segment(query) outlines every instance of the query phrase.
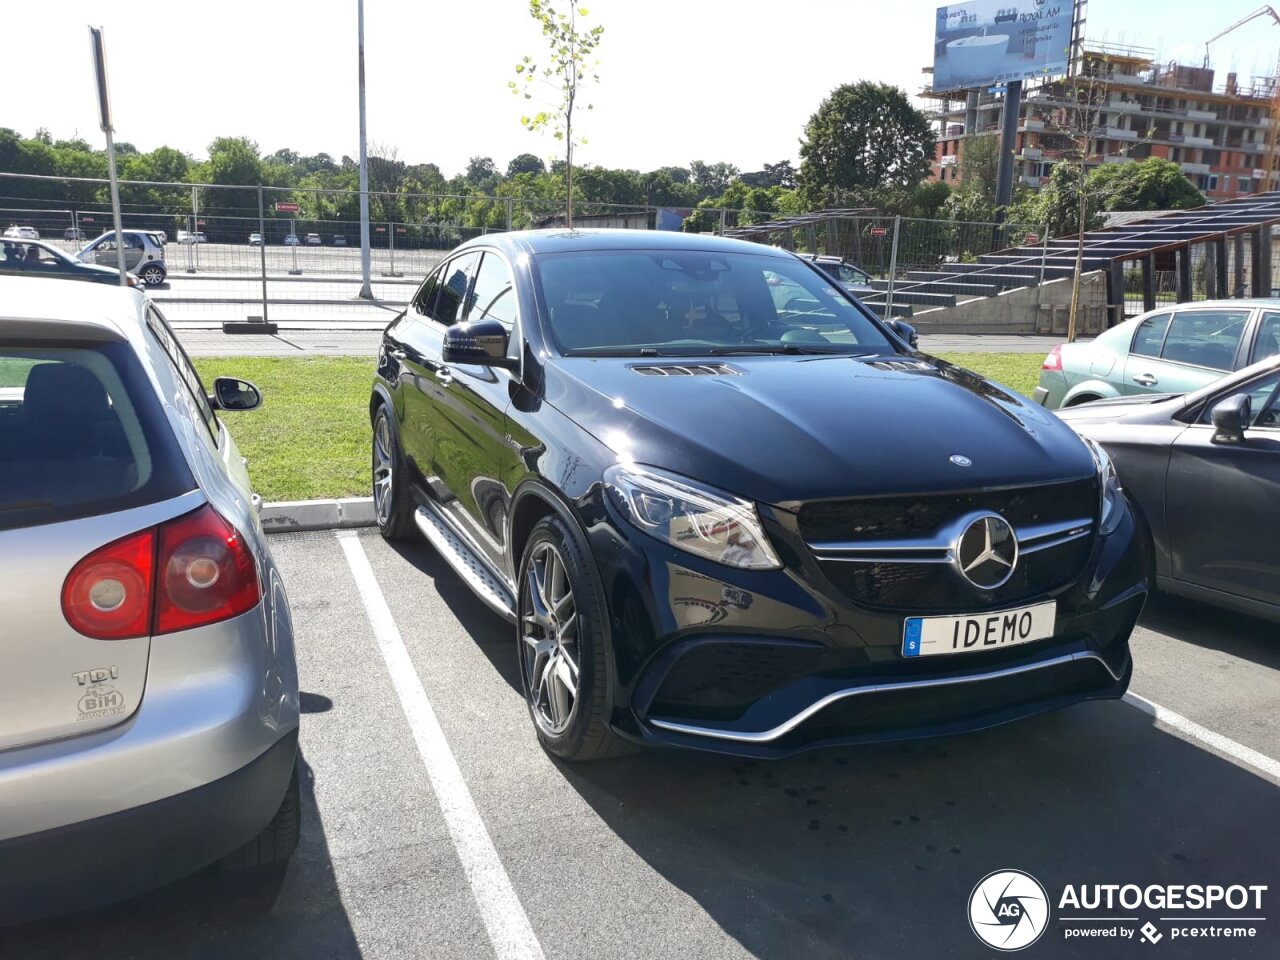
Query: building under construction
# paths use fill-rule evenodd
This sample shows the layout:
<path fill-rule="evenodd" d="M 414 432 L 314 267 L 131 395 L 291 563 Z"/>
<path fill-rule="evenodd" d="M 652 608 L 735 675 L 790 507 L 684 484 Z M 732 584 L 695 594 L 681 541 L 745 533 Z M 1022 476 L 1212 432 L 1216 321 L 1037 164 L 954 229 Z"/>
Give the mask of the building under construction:
<path fill-rule="evenodd" d="M 1244 79 L 1232 72 L 1219 79 L 1206 56 L 1203 66 L 1154 62 L 1154 50 L 1076 40 L 1068 77 L 1025 85 L 1017 123 L 1015 184 L 1039 186 L 1059 159 L 1078 157 L 1082 140 L 1078 122 L 1078 88 L 1081 78 L 1093 78 L 1099 91 L 1087 140 L 1089 147 L 1088 165 L 1131 162 L 1156 155 L 1179 164 L 1189 179 L 1210 200 L 1228 199 L 1276 188 L 1280 95 L 1275 74 Z M 1004 96 L 987 90 L 926 90 L 921 95 L 937 102 L 931 117 L 938 123 L 938 138 L 931 178 L 958 184 L 966 135 L 999 135 Z M 1221 35 L 1259 16 L 1279 19 L 1269 6 L 1253 13 Z"/>

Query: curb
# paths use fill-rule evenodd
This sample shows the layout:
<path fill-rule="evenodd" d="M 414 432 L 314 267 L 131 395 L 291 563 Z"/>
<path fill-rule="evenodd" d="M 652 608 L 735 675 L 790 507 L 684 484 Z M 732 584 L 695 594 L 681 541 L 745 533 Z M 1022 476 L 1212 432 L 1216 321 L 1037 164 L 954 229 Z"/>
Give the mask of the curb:
<path fill-rule="evenodd" d="M 260 517 L 264 531 L 268 533 L 280 533 L 317 530 L 355 528 L 372 526 L 376 524 L 372 497 L 358 498 L 326 499 L 266 503 L 262 506 Z"/>

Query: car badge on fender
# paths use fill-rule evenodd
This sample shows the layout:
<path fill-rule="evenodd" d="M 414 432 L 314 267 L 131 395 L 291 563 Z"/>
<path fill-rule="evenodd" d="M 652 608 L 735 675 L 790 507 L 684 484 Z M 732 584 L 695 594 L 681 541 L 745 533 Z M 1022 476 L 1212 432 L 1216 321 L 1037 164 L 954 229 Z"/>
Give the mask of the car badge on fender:
<path fill-rule="evenodd" d="M 958 466 L 964 467 L 968 467 L 972 465 L 972 461 L 963 455 L 955 454 L 949 458 L 952 463 Z"/>

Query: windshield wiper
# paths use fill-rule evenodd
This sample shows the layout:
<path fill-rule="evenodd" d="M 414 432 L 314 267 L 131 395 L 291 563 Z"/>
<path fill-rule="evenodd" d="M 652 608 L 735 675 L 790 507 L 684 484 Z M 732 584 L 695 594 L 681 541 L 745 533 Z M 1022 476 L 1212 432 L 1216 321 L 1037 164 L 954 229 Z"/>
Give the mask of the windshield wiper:
<path fill-rule="evenodd" d="M 776 345 L 764 345 L 757 347 L 750 346 L 726 348 L 712 348 L 707 352 L 712 356 L 757 355 L 817 355 L 859 357 L 871 356 L 875 354 L 849 353 L 837 346 L 833 350 L 817 344 L 783 343 Z"/>

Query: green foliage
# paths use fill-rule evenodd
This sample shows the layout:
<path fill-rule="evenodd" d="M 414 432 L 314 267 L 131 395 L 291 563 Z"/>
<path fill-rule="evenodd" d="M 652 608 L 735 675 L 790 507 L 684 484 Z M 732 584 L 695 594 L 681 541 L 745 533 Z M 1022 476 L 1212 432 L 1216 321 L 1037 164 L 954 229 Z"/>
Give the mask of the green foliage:
<path fill-rule="evenodd" d="M 524 99 L 534 101 L 535 84 L 551 90 L 555 100 L 542 102 L 548 108 L 521 117 L 522 124 L 531 132 L 549 131 L 564 144 L 568 225 L 572 225 L 573 199 L 573 153 L 575 144 L 586 144 L 586 138 L 574 134 L 573 126 L 575 110 L 581 89 L 600 77 L 594 72 L 600 61 L 592 59 L 605 31 L 602 25 L 580 29 L 576 18 L 588 16 L 588 9 L 570 4 L 568 14 L 560 13 L 546 0 L 529 0 L 529 14 L 538 23 L 549 46 L 548 59 L 540 63 L 527 55 L 514 67 L 519 81 L 510 81 L 508 85 L 513 93 L 523 92 Z"/>
<path fill-rule="evenodd" d="M 508 164 L 506 172 L 507 179 L 523 173 L 541 174 L 546 172 L 546 166 L 543 160 L 537 156 L 529 153 L 523 153 L 512 159 Z"/>
<path fill-rule="evenodd" d="M 926 116 L 912 106 L 903 90 L 884 84 L 863 81 L 838 87 L 825 99 L 807 123 L 800 150 L 802 161 L 798 183 L 813 206 L 844 206 L 853 193 L 887 187 L 913 187 L 926 176 L 936 139 Z"/>
<path fill-rule="evenodd" d="M 948 218 L 956 221 L 987 222 L 994 220 L 995 212 L 995 196 L 1000 146 L 999 135 L 979 134 L 966 137 L 962 143 L 960 162 L 960 187 L 952 193 L 948 200 L 945 211 Z"/>
<path fill-rule="evenodd" d="M 1107 210 L 1165 210 L 1194 208 L 1205 204 L 1205 198 L 1187 178 L 1178 164 L 1163 158 L 1152 156 L 1140 161 L 1121 164 L 1104 164 L 1091 171 L 1086 181 L 1086 190 L 1102 198 L 1103 208 Z"/>
<path fill-rule="evenodd" d="M 1037 191 L 1019 191 L 1010 207 L 1007 218 L 1012 222 L 1048 225 L 1050 235 L 1057 236 L 1079 233 L 1081 229 L 1080 207 L 1081 179 L 1079 163 L 1063 160 L 1054 165 L 1047 183 Z M 1101 197 L 1089 191 L 1087 179 L 1084 184 L 1085 202 L 1084 230 L 1096 229 L 1106 220 L 1102 213 Z"/>

